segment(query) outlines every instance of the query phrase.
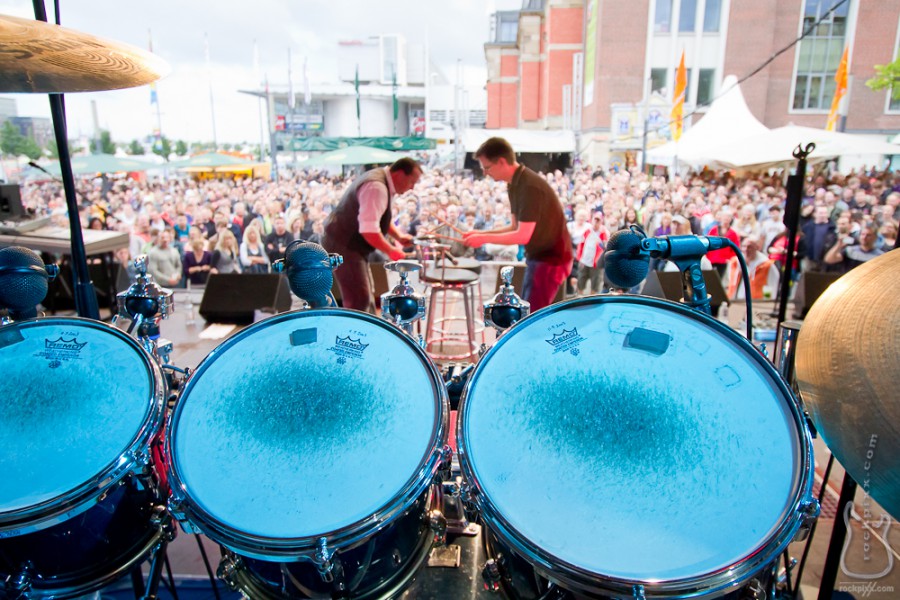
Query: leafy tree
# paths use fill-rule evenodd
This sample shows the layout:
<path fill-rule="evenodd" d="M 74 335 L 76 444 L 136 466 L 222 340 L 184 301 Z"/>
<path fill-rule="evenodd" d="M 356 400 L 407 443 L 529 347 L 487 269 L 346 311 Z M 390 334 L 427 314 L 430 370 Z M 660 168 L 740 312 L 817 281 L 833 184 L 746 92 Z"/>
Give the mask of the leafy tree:
<path fill-rule="evenodd" d="M 175 145 L 175 149 L 174 151 L 177 156 L 185 156 L 188 152 L 188 147 L 185 141 L 181 140 L 177 140 Z"/>
<path fill-rule="evenodd" d="M 0 129 L 0 152 L 9 155 L 20 155 L 19 149 L 22 143 L 23 136 L 19 132 L 17 128 L 13 126 L 11 122 L 5 121 Z"/>
<path fill-rule="evenodd" d="M 145 150 L 143 146 L 139 141 L 135 139 L 129 145 L 126 152 L 131 155 L 145 155 Z"/>
<path fill-rule="evenodd" d="M 56 141 L 55 137 L 49 139 L 47 146 L 47 151 L 50 157 L 55 159 L 59 159 L 59 150 Z M 71 140 L 69 140 L 68 144 L 70 156 L 82 150 L 80 147 L 73 146 Z"/>
<path fill-rule="evenodd" d="M 100 152 L 106 154 L 115 154 L 117 149 L 116 144 L 111 140 L 111 136 L 109 130 L 101 130 L 100 135 L 99 144 L 100 148 Z"/>
<path fill-rule="evenodd" d="M 12 125 L 9 121 L 5 121 L 0 129 L 0 151 L 4 154 L 16 156 L 24 155 L 33 160 L 35 160 L 40 157 L 42 153 L 41 149 L 33 139 L 29 137 L 22 136 L 16 127 Z"/>
<path fill-rule="evenodd" d="M 875 76 L 866 81 L 866 85 L 871 89 L 876 91 L 890 88 L 892 99 L 896 100 L 900 100 L 900 85 L 894 85 L 900 82 L 900 57 L 899 57 L 891 63 L 884 65 L 875 65 L 874 68 L 876 72 Z"/>
<path fill-rule="evenodd" d="M 172 148 L 170 140 L 167 137 L 163 136 L 154 142 L 152 150 L 154 154 L 156 154 L 164 158 L 168 162 L 170 154 L 172 153 Z"/>

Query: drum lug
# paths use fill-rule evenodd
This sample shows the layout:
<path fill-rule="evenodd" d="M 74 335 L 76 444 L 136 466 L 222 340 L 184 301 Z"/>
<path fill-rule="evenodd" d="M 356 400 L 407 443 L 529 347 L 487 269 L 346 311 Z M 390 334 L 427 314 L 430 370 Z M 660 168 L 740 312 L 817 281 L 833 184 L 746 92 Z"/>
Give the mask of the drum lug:
<path fill-rule="evenodd" d="M 239 557 L 235 557 L 230 554 L 226 554 L 221 560 L 217 570 L 217 577 L 223 581 L 233 591 L 238 591 L 237 573 L 243 567 Z"/>
<path fill-rule="evenodd" d="M 637 584 L 632 587 L 632 592 L 634 600 L 645 600 L 646 598 L 644 585 Z"/>
<path fill-rule="evenodd" d="M 448 526 L 447 520 L 440 510 L 435 509 L 428 512 L 426 518 L 428 526 L 433 531 L 433 546 L 439 546 L 445 544 Z"/>
<path fill-rule="evenodd" d="M 182 501 L 174 496 L 169 498 L 168 506 L 168 510 L 172 517 L 176 519 L 185 533 L 195 535 L 203 533 L 199 528 L 192 524 L 185 510 Z"/>
<path fill-rule="evenodd" d="M 17 574 L 8 576 L 6 583 L 6 587 L 11 593 L 9 597 L 12 600 L 19 600 L 26 599 L 31 597 L 32 581 L 32 575 L 33 565 L 29 562 L 25 562 Z"/>
<path fill-rule="evenodd" d="M 761 582 L 757 578 L 753 578 L 748 583 L 741 595 L 741 600 L 766 600 L 767 596 L 765 589 Z"/>
<path fill-rule="evenodd" d="M 332 560 L 335 552 L 328 547 L 326 538 L 323 537 L 318 540 L 317 548 L 314 556 L 313 561 L 323 581 L 329 583 L 333 582 L 335 578 L 335 564 Z"/>
<path fill-rule="evenodd" d="M 154 506 L 150 520 L 151 525 L 157 528 L 164 536 L 165 540 L 170 542 L 174 540 L 176 536 L 176 531 L 170 514 L 162 504 Z"/>
<path fill-rule="evenodd" d="M 795 536 L 793 541 L 798 542 L 806 540 L 812 527 L 819 516 L 820 510 L 820 506 L 817 499 L 813 498 L 800 505 L 800 510 L 801 518 L 799 528 Z"/>
<path fill-rule="evenodd" d="M 445 444 L 439 451 L 439 459 L 438 476 L 441 481 L 449 477 L 452 467 L 453 451 L 451 447 Z"/>
<path fill-rule="evenodd" d="M 492 558 L 487 560 L 482 570 L 482 575 L 484 582 L 484 589 L 489 592 L 496 593 L 500 592 L 502 578 L 500 566 L 497 560 Z"/>

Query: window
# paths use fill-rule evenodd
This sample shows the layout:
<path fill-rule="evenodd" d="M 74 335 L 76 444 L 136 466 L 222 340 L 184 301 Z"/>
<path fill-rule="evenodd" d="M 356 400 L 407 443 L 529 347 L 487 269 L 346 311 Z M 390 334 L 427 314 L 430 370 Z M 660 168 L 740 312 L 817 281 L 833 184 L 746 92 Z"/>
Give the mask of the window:
<path fill-rule="evenodd" d="M 696 8 L 696 0 L 681 0 L 680 7 L 679 32 L 692 32 L 695 30 Z"/>
<path fill-rule="evenodd" d="M 832 12 L 828 12 L 833 4 L 832 0 L 805 0 L 803 23 L 803 32 L 809 32 L 801 42 L 796 66 L 795 89 L 792 105 L 794 109 L 825 110 L 829 109 L 834 95 L 835 85 L 834 77 L 840 62 L 844 47 L 848 10 L 848 3 L 843 4 Z M 816 27 L 812 27 L 819 19 L 823 19 Z"/>
<path fill-rule="evenodd" d="M 697 105 L 707 105 L 711 103 L 714 97 L 713 93 L 714 85 L 715 69 L 700 69 L 697 93 Z"/>
<path fill-rule="evenodd" d="M 654 24 L 654 33 L 667 33 L 671 31 L 672 9 L 673 0 L 657 0 Z"/>
<path fill-rule="evenodd" d="M 656 92 L 664 93 L 667 83 L 667 69 L 663 68 L 655 68 L 651 70 L 651 93 Z"/>
<path fill-rule="evenodd" d="M 704 15 L 703 31 L 707 33 L 719 32 L 720 28 L 721 12 L 721 0 L 706 0 Z"/>

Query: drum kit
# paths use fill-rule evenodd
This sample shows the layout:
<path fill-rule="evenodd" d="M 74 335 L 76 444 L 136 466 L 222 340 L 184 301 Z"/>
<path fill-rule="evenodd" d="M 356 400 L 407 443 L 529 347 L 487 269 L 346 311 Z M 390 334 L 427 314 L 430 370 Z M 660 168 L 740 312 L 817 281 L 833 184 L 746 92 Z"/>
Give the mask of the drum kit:
<path fill-rule="evenodd" d="M 505 272 L 502 290 L 484 307 L 485 324 L 501 334 L 471 368 L 454 418 L 440 371 L 412 333 L 411 324 L 423 316 L 424 302 L 407 280 L 418 266 L 402 260 L 388 265 L 402 281 L 382 299 L 384 319 L 342 308 L 310 308 L 269 317 L 227 338 L 182 380 L 167 362 L 171 346 L 159 337 L 159 322 L 174 310 L 171 291 L 156 285 L 138 259 L 132 286 L 121 294 L 113 325 L 74 316 L 5 320 L 0 328 L 3 412 L 0 422 L 0 473 L 0 598 L 74 598 L 102 588 L 152 559 L 148 597 L 154 597 L 162 562 L 177 523 L 188 533 L 202 533 L 222 547 L 218 576 L 251 599 L 398 597 L 419 574 L 432 549 L 454 531 L 480 531 L 486 554 L 482 587 L 515 598 L 777 598 L 780 560 L 790 542 L 804 538 L 818 515 L 811 436 L 804 409 L 779 371 L 747 340 L 714 319 L 680 304 L 623 294 L 567 300 L 531 314 Z M 849 313 L 881 328 L 873 312 L 894 313 L 898 279 L 886 270 L 881 264 L 876 288 L 838 290 L 810 315 L 809 345 L 799 353 L 798 372 L 817 425 L 854 473 L 871 473 L 872 492 L 890 510 L 897 511 L 897 404 L 885 373 L 898 374 L 889 353 L 898 320 L 888 318 L 892 336 L 828 338 L 833 320 Z M 42 90 L 70 85 L 64 76 L 47 70 L 49 83 L 40 83 L 28 61 L 0 85 Z M 845 432 L 862 418 L 874 429 L 858 440 Z M 851 375 L 835 378 L 835 365 L 859 361 Z M 883 461 L 865 460 L 874 435 Z M 4 16 L 3 27 L 27 32 L 26 25 Z M 874 303 L 866 292 L 885 289 Z"/>

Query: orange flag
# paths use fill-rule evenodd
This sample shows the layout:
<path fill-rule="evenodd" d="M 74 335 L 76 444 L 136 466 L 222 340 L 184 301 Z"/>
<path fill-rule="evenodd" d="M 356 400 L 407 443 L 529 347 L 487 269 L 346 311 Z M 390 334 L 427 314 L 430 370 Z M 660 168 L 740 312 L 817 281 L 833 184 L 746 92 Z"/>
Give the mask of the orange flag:
<path fill-rule="evenodd" d="M 845 47 L 841 60 L 835 75 L 836 86 L 830 111 L 827 120 L 825 129 L 829 131 L 835 131 L 837 122 L 839 117 L 838 111 L 841 100 L 847 91 L 848 81 L 848 51 L 849 47 Z"/>
<path fill-rule="evenodd" d="M 676 72 L 674 93 L 673 96 L 673 107 L 671 112 L 672 130 L 672 137 L 674 141 L 678 141 L 681 137 L 683 126 L 683 111 L 687 78 L 685 64 L 685 54 L 683 50 L 679 66 Z"/>

